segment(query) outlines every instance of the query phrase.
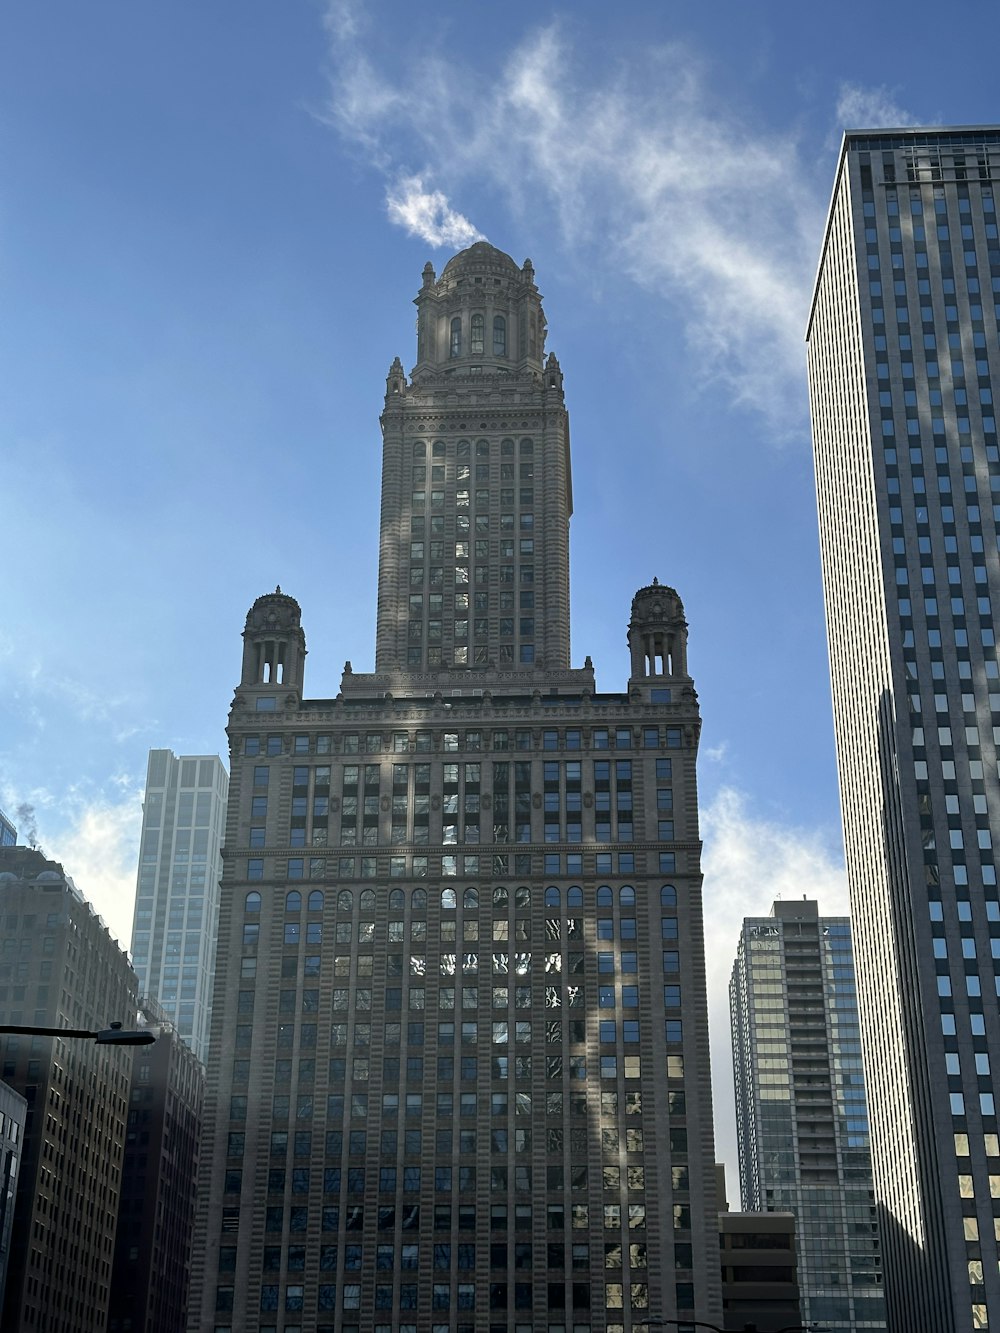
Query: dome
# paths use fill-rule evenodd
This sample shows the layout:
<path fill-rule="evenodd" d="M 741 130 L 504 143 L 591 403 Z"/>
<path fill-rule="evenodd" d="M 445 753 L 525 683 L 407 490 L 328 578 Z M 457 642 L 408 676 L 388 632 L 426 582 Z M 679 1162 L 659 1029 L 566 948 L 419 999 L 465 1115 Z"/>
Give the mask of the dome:
<path fill-rule="evenodd" d="M 460 270 L 488 270 L 492 272 L 505 271 L 513 276 L 520 276 L 521 270 L 512 258 L 487 241 L 479 241 L 454 255 L 448 262 L 442 272 L 442 278 L 456 276 Z"/>
<path fill-rule="evenodd" d="M 676 590 L 667 585 L 659 583 L 658 579 L 654 578 L 653 583 L 638 590 L 633 599 L 633 615 L 641 612 L 648 613 L 650 606 L 655 614 L 662 614 L 665 608 L 683 617 L 683 604 Z"/>
<path fill-rule="evenodd" d="M 298 627 L 301 620 L 301 608 L 296 599 L 282 592 L 279 585 L 273 593 L 264 594 L 256 599 L 247 616 L 247 628 L 262 629 L 273 628 L 277 630 Z"/>

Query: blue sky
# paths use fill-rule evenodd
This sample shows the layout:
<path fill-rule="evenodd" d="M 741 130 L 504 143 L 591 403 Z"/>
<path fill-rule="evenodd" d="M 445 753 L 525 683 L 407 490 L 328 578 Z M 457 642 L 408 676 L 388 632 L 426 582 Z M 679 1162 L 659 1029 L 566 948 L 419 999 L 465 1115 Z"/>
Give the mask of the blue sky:
<path fill-rule="evenodd" d="M 740 915 L 766 911 L 777 894 L 815 894 L 830 913 L 845 905 L 801 336 L 842 127 L 996 121 L 996 6 L 957 0 L 942 41 L 939 5 L 842 2 L 835 22 L 819 7 L 776 3 L 483 4 L 322 3 L 318 0 L 14 1 L 6 7 L 0 51 L 0 483 L 4 615 L 0 621 L 0 803 L 10 815 L 30 804 L 39 837 L 127 942 L 146 751 L 222 752 L 247 607 L 278 582 L 301 601 L 309 648 L 307 693 L 335 694 L 345 658 L 362 670 L 373 664 L 380 404 L 391 358 L 415 359 L 413 299 L 427 258 L 438 268 L 475 233 L 535 266 L 571 409 L 576 514 L 572 529 L 574 664 L 592 654 L 601 689 L 622 689 L 628 672 L 624 634 L 632 592 L 655 576 L 679 589 L 690 621 L 690 661 L 704 712 L 701 776 L 713 1030 L 725 1031 L 724 985 Z M 729 1150 L 726 1049 L 716 1043 L 720 1139 Z"/>

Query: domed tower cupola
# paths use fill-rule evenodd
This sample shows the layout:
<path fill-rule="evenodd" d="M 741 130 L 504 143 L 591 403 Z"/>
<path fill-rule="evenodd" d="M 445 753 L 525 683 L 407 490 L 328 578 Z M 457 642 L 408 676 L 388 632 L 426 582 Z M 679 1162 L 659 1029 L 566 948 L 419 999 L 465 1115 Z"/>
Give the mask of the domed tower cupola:
<path fill-rule="evenodd" d="M 423 269 L 421 290 L 416 298 L 418 345 L 414 381 L 433 375 L 461 376 L 506 375 L 530 370 L 540 374 L 543 367 L 545 321 L 530 259 L 520 269 L 512 258 L 486 241 L 480 241 L 451 257 L 438 279 L 429 263 Z"/>
<path fill-rule="evenodd" d="M 631 657 L 631 680 L 653 677 L 667 679 L 689 679 L 687 667 L 687 625 L 681 600 L 674 589 L 661 584 L 654 578 L 652 585 L 640 589 L 634 596 L 628 632 L 628 641 Z"/>
<path fill-rule="evenodd" d="M 244 645 L 241 690 L 250 689 L 265 694 L 291 690 L 301 698 L 304 677 L 305 637 L 301 625 L 301 608 L 295 599 L 283 593 L 279 585 L 274 592 L 257 598 L 247 615 L 246 626 L 243 633 Z"/>

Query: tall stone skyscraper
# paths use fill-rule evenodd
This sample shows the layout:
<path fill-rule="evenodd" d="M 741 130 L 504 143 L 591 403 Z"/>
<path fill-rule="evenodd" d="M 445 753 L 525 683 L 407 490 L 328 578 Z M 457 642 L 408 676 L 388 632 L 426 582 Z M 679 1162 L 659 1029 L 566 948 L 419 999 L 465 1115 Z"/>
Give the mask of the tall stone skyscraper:
<path fill-rule="evenodd" d="M 890 1327 L 938 1332 L 1000 1327 L 1000 1132 L 994 1103 L 1000 1063 L 1000 917 L 994 839 L 1000 839 L 1000 678 L 996 641 L 1000 599 L 1000 462 L 994 400 L 1000 389 L 1000 266 L 995 181 L 1000 175 L 1000 129 L 910 129 L 849 133 L 844 140 L 809 324 L 809 364 L 821 542 L 839 771 L 872 1131 L 875 1179 L 885 1250 Z"/>
<path fill-rule="evenodd" d="M 851 1333 L 860 1326 L 875 1333 L 886 1328 L 881 1252 L 876 1210 L 871 1194 L 872 1169 L 849 919 L 820 916 L 815 900 L 775 901 L 770 917 L 744 919 L 730 985 L 741 1196 L 744 1210 L 794 1213 L 802 1321 L 838 1333 Z"/>
<path fill-rule="evenodd" d="M 531 268 L 480 242 L 450 260 L 439 280 L 428 265 L 418 299 L 418 362 L 408 381 L 397 358 L 389 371 L 385 404 L 376 673 L 345 672 L 337 698 L 309 699 L 303 689 L 305 642 L 298 603 L 280 591 L 258 598 L 246 619 L 242 675 L 229 721 L 232 760 L 210 1069 L 201 1238 L 194 1249 L 203 1333 L 317 1330 L 321 1333 L 624 1332 L 677 1314 L 717 1321 L 721 1313 L 695 772 L 700 715 L 686 660 L 687 626 L 678 594 L 655 581 L 635 595 L 629 628 L 631 672 L 625 693 L 596 694 L 592 666 L 570 667 L 568 574 L 569 440 L 560 366 L 544 352 L 545 322 Z"/>
<path fill-rule="evenodd" d="M 132 940 L 132 956 L 142 995 L 156 1001 L 201 1062 L 206 1060 L 210 1020 L 220 883 L 222 870 L 221 847 L 228 797 L 228 774 L 218 756 L 175 756 L 168 748 L 149 751 Z"/>

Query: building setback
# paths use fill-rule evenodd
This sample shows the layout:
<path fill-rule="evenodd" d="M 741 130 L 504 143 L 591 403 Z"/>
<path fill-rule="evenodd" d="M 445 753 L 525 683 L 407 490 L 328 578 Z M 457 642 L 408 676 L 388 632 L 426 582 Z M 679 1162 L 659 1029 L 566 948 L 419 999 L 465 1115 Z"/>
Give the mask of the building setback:
<path fill-rule="evenodd" d="M 821 544 L 839 772 L 872 1132 L 875 1186 L 880 1210 L 891 1327 L 937 1332 L 993 1328 L 1000 1324 L 1000 1154 L 993 1065 L 1000 1060 L 1000 1015 L 997 1007 L 1000 921 L 994 841 L 998 837 L 1000 701 L 995 619 L 1000 608 L 1000 463 L 994 401 L 1000 386 L 997 310 L 1000 282 L 995 180 L 1000 174 L 1000 129 L 993 128 L 851 131 L 844 139 L 809 323 L 809 366 Z"/>
<path fill-rule="evenodd" d="M 155 1003 L 142 1001 L 144 1022 L 161 1030 L 154 1045 L 133 1048 L 131 1085 L 108 1326 L 109 1333 L 174 1333 L 187 1327 L 191 1253 L 204 1090 L 204 1068 Z"/>
<path fill-rule="evenodd" d="M 629 631 L 631 670 L 626 693 L 596 694 L 592 666 L 570 667 L 568 533 L 571 504 L 568 426 L 558 362 L 544 355 L 545 321 L 532 270 L 482 242 L 452 258 L 439 280 L 428 264 L 418 303 L 418 360 L 409 382 L 396 359 L 385 397 L 376 673 L 346 671 L 336 699 L 305 698 L 300 606 L 280 590 L 257 599 L 246 620 L 242 677 L 229 719 L 232 776 L 226 835 L 200 1225 L 194 1260 L 202 1333 L 317 1330 L 321 1333 L 636 1329 L 680 1313 L 700 1320 L 721 1318 L 695 771 L 700 715 L 686 660 L 687 627 L 678 594 L 655 582 L 635 595 Z"/>
<path fill-rule="evenodd" d="M 228 793 L 228 775 L 218 756 L 176 756 L 168 749 L 149 751 L 131 952 L 141 993 L 157 1001 L 177 1031 L 203 1063 L 206 1059 L 211 1010 L 212 984 L 216 948 L 222 839 Z"/>
<path fill-rule="evenodd" d="M 131 1055 L 129 1048 L 70 1038 L 0 1035 L 1 1077 L 27 1099 L 27 1115 L 2 1320 L 3 1333 L 78 1333 L 81 1328 L 101 1333 L 106 1326 L 123 1153 Z M 0 1024 L 100 1029 L 117 1020 L 129 1027 L 136 1012 L 136 981 L 128 960 L 101 920 L 58 865 L 31 848 L 0 848 L 0 918 L 4 922 L 0 955 Z"/>
<path fill-rule="evenodd" d="M 886 1329 L 878 1218 L 872 1195 L 872 1169 L 849 919 L 819 917 L 817 902 L 805 899 L 774 902 L 771 917 L 744 919 L 730 984 L 741 1194 L 744 1209 L 759 1212 L 784 1211 L 796 1217 L 798 1270 L 803 1322 L 846 1332 L 859 1328 Z"/>

